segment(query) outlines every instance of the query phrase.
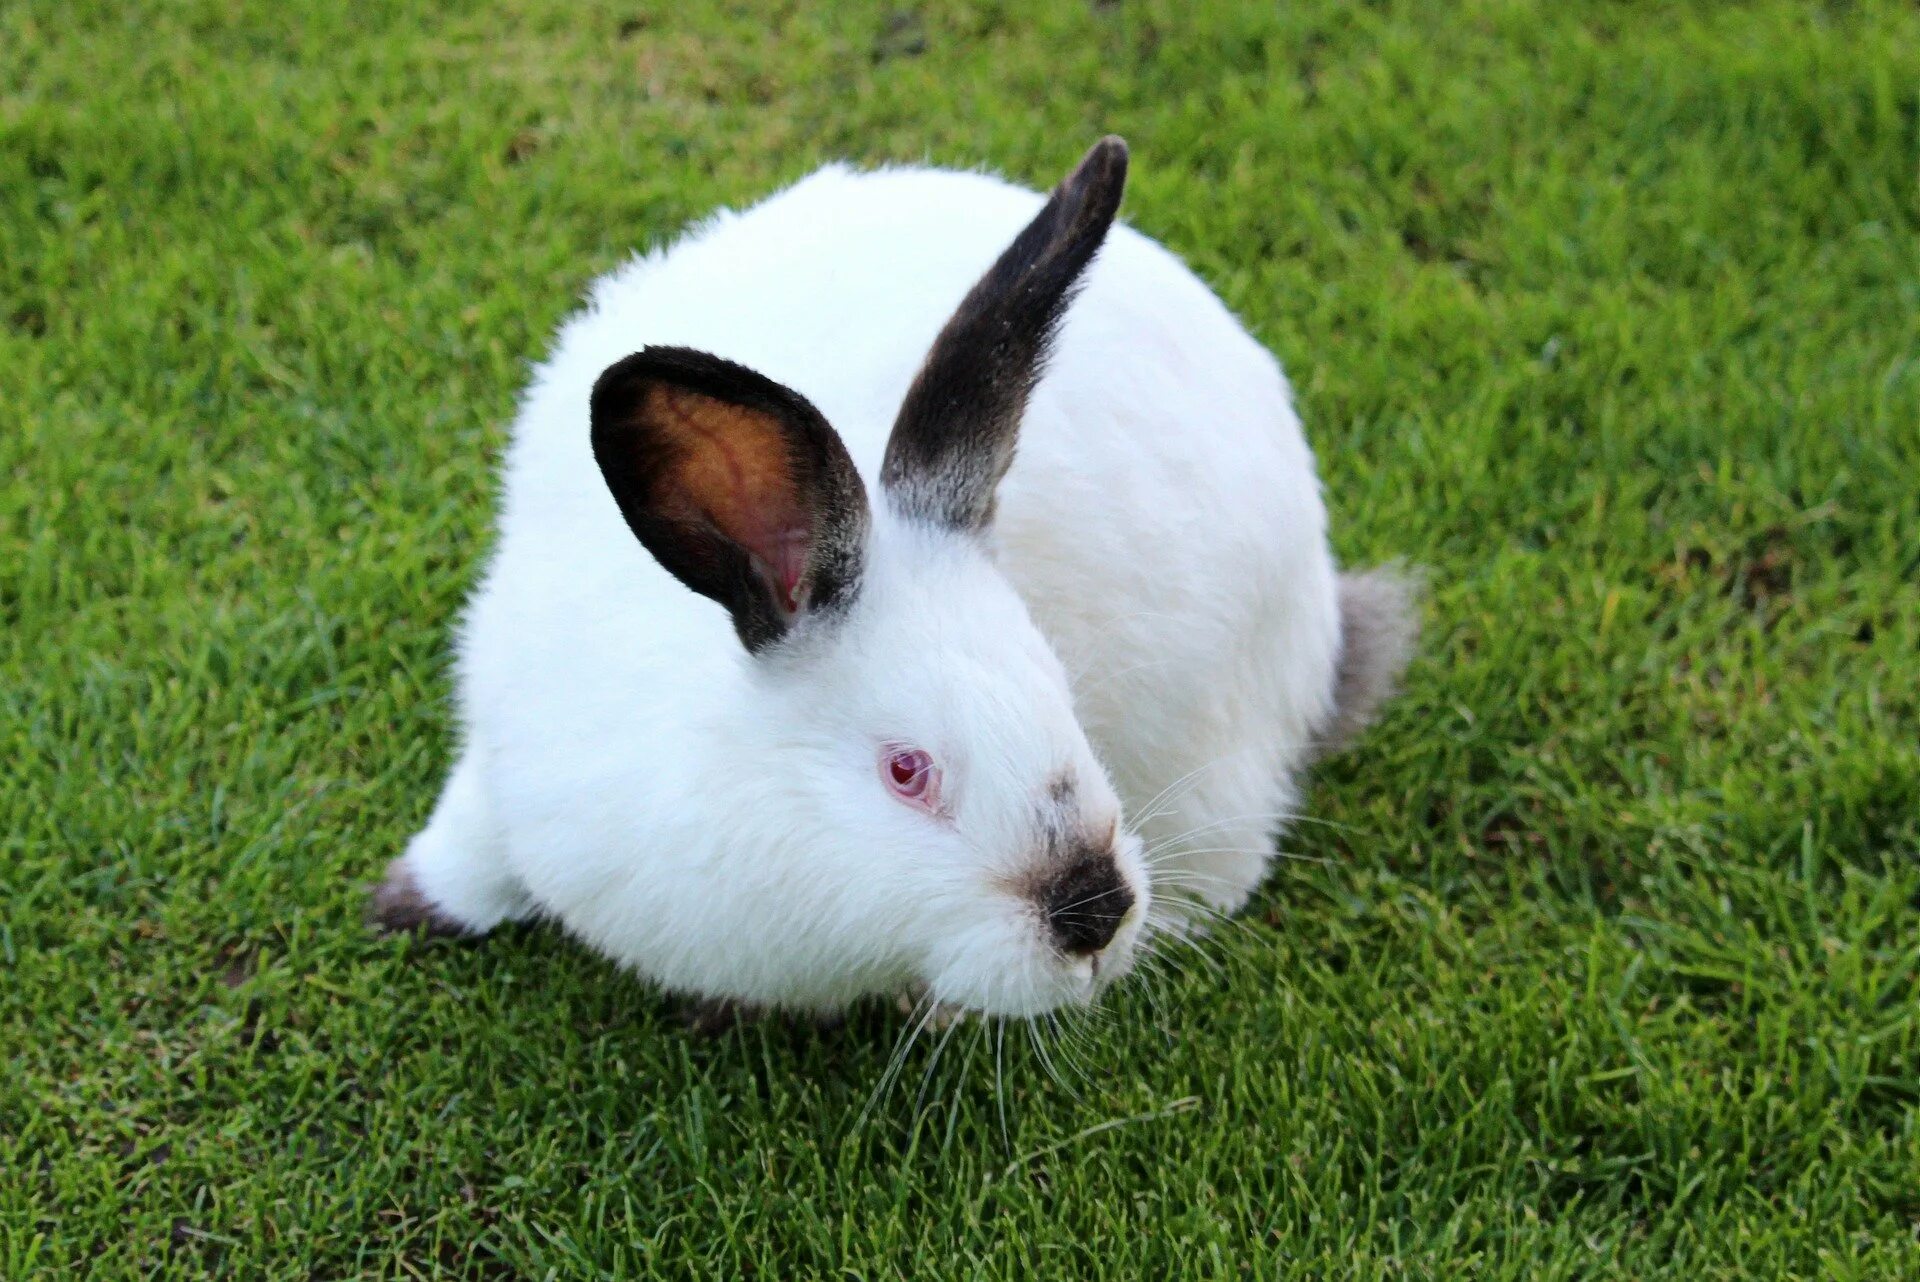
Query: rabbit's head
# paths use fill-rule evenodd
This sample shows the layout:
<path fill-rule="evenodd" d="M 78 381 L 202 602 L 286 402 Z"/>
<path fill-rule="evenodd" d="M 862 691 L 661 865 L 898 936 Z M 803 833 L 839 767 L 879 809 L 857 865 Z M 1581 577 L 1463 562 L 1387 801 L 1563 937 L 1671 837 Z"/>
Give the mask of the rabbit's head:
<path fill-rule="evenodd" d="M 1114 218 L 1126 176 L 1126 147 L 1113 138 L 1097 144 L 963 301 L 934 344 L 902 404 L 882 463 L 878 495 L 870 496 L 835 431 L 802 395 L 736 364 L 688 349 L 651 347 L 610 366 L 592 392 L 593 452 L 631 530 L 665 570 L 727 609 L 748 657 L 756 731 L 740 767 L 757 781 L 715 819 L 804 849 L 779 867 L 792 893 L 761 898 L 782 920 L 738 923 L 738 930 L 790 939 L 795 964 L 838 968 L 857 989 L 917 980 L 943 1002 L 1005 1014 L 1029 1014 L 1084 999 L 1128 967 L 1149 903 L 1141 846 L 1076 717 L 1066 674 L 989 551 L 996 488 L 1012 462 L 1020 421 L 1064 310 Z"/>

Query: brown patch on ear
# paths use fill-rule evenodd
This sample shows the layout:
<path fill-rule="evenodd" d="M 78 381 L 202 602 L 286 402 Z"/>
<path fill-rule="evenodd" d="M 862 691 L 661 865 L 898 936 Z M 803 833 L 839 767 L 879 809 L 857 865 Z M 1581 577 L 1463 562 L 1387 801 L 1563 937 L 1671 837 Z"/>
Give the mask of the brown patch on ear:
<path fill-rule="evenodd" d="M 777 593 L 776 602 L 788 615 L 796 613 L 809 523 L 791 451 L 779 421 L 768 414 L 679 387 L 655 385 L 641 409 L 676 459 L 663 470 L 654 495 L 659 514 L 690 525 L 704 521 L 746 551 Z"/>
<path fill-rule="evenodd" d="M 689 588 L 727 607 L 742 642 L 751 652 L 784 638 L 802 616 L 836 612 L 850 603 L 857 591 L 869 519 L 865 489 L 840 439 L 813 406 L 794 391 L 728 361 L 688 349 L 651 347 L 615 363 L 596 382 L 591 407 L 594 458 L 630 529 L 659 563 Z"/>
<path fill-rule="evenodd" d="M 440 937 L 472 937 L 475 933 L 442 912 L 420 890 L 411 870 L 402 859 L 395 858 L 389 866 L 383 882 L 371 892 L 366 911 L 367 923 L 382 935 L 412 933 Z"/>

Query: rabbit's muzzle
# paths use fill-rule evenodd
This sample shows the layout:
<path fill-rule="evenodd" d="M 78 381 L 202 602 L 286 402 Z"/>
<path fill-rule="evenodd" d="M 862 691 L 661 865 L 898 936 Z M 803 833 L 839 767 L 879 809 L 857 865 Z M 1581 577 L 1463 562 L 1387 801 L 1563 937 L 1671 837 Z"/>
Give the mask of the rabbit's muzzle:
<path fill-rule="evenodd" d="M 1136 902 L 1110 852 L 1082 854 L 1039 888 L 1039 907 L 1056 946 L 1068 956 L 1085 957 L 1098 953 L 1112 942 Z"/>

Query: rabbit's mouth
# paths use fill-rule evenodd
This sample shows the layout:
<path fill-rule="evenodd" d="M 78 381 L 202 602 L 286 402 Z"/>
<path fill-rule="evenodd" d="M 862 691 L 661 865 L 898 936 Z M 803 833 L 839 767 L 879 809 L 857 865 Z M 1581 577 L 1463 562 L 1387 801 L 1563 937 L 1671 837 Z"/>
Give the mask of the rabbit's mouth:
<path fill-rule="evenodd" d="M 1001 965 L 993 975 L 960 976 L 951 972 L 916 988 L 931 997 L 934 1008 L 952 1014 L 963 1012 L 999 1018 L 1034 1019 L 1064 1007 L 1085 1006 L 1095 1003 L 1106 991 L 1132 971 L 1136 956 L 1131 939 L 1120 939 L 1097 956 L 1066 959 L 1042 954 L 1031 958 L 1031 964 Z"/>
<path fill-rule="evenodd" d="M 999 1017 L 1034 1017 L 1064 1006 L 1088 1005 L 1132 971 L 1152 903 L 1137 838 L 1115 824 L 1101 832 L 1101 842 L 1052 851 L 1052 857 L 1022 878 L 996 884 L 987 918 L 944 939 L 926 976 L 925 989 L 938 1003 Z"/>

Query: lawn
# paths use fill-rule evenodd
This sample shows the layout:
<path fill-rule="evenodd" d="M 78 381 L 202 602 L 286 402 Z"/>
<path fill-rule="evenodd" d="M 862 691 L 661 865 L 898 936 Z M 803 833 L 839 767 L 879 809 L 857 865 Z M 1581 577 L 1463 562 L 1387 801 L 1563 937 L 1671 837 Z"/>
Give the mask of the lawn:
<path fill-rule="evenodd" d="M 1878 3 L 1183 3 L 1161 0 L 693 5 L 515 0 L 502 4 L 0 3 L 0 1277 L 684 1276 L 1717 1278 L 1920 1277 L 1920 8 Z M 751 201 L 829 157 L 983 165 L 1043 185 L 1107 130 L 1134 145 L 1126 218 L 1183 254 L 1288 365 L 1322 466 L 1342 556 L 1425 566 L 1427 632 L 1404 699 L 1360 748 L 1324 768 L 1279 868 L 1242 925 L 1060 1028 L 960 1029 L 907 1050 L 895 1090 L 876 1093 L 904 1021 L 872 1010 L 837 1032 L 765 1024 L 702 1039 L 657 994 L 546 930 L 470 947 L 372 938 L 360 923 L 363 888 L 425 816 L 450 753 L 446 632 L 488 542 L 492 460 L 529 365 L 590 278 L 719 204 Z"/>

